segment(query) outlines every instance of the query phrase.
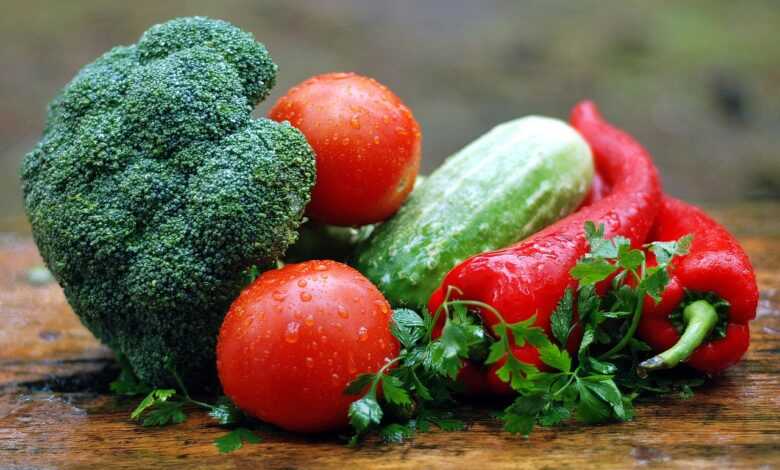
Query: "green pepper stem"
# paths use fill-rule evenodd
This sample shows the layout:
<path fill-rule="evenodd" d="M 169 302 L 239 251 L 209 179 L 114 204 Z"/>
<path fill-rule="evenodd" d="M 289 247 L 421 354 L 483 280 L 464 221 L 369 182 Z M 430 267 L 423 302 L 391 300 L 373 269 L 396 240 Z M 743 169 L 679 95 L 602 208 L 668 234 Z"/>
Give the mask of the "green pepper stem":
<path fill-rule="evenodd" d="M 663 352 L 639 364 L 640 369 L 645 369 L 649 370 L 671 368 L 686 360 L 703 342 L 717 324 L 718 316 L 714 307 L 705 300 L 697 300 L 684 308 L 682 317 L 685 325 L 683 333 L 675 345 Z"/>

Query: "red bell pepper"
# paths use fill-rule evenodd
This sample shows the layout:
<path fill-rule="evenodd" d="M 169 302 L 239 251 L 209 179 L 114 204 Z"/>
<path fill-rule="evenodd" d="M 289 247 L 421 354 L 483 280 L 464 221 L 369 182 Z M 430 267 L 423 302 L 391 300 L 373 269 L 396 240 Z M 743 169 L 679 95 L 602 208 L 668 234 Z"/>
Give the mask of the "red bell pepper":
<path fill-rule="evenodd" d="M 750 339 L 748 322 L 755 317 L 759 294 L 753 269 L 745 252 L 729 232 L 697 207 L 669 197 L 664 197 L 649 239 L 656 241 L 672 241 L 690 233 L 693 237 L 689 253 L 672 261 L 670 279 L 659 304 L 646 299 L 637 335 L 657 351 L 664 351 L 639 365 L 645 369 L 652 369 L 673 367 L 683 360 L 697 370 L 712 374 L 720 372 L 739 361 L 748 348 Z M 715 297 L 728 302 L 726 315 L 719 315 L 712 302 Z M 720 321 L 720 338 L 712 338 L 713 331 Z M 670 317 L 675 312 L 682 317 L 676 326 Z"/>
<path fill-rule="evenodd" d="M 607 123 L 600 115 L 594 103 L 585 101 L 574 107 L 571 116 L 571 123 L 583 136 L 593 149 L 595 166 L 609 189 L 609 194 L 528 238 L 507 248 L 473 256 L 452 269 L 446 276 L 429 301 L 429 311 L 436 312 L 451 285 L 460 291 L 451 298 L 475 300 L 489 304 L 501 312 L 507 322 L 514 323 L 536 315 L 536 324 L 550 334 L 550 316 L 567 288 L 577 286 L 569 272 L 588 249 L 583 227 L 586 220 L 605 225 L 605 237 L 626 236 L 636 248 L 641 246 L 649 232 L 660 202 L 661 192 L 658 175 L 647 151 L 631 136 Z M 520 360 L 541 366 L 537 350 L 529 345 L 513 349 Z M 508 388 L 492 375 L 501 364 L 494 364 L 486 380 L 495 392 L 505 392 Z M 499 321 L 494 315 L 482 309 L 477 310 L 486 325 L 492 327 Z M 580 335 L 572 334 L 569 343 L 569 348 L 576 348 Z"/>

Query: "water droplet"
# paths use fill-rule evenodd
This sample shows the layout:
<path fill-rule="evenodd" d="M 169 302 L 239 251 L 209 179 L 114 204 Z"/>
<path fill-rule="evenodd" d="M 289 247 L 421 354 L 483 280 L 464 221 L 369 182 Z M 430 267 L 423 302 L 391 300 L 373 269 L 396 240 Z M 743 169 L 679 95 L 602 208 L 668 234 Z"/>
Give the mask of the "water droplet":
<path fill-rule="evenodd" d="M 282 301 L 285 299 L 286 295 L 286 294 L 280 291 L 274 291 L 272 295 L 272 298 L 277 301 Z"/>
<path fill-rule="evenodd" d="M 359 328 L 358 333 L 358 338 L 360 342 L 365 342 L 368 338 L 368 331 L 366 327 L 363 326 Z"/>
<path fill-rule="evenodd" d="M 321 263 L 321 264 L 316 265 L 315 268 L 316 271 L 327 271 L 328 269 L 327 265 Z"/>
<path fill-rule="evenodd" d="M 301 292 L 299 296 L 301 300 L 301 301 L 306 302 L 312 300 L 312 296 L 310 293 L 306 292 Z"/>
<path fill-rule="evenodd" d="M 296 322 L 290 322 L 287 326 L 284 337 L 286 342 L 291 343 L 295 343 L 298 341 L 300 324 Z"/>
<path fill-rule="evenodd" d="M 308 282 L 304 279 L 299 279 L 297 282 L 298 287 L 302 288 L 306 287 L 307 283 Z"/>
<path fill-rule="evenodd" d="M 380 143 L 380 139 L 378 135 L 374 135 L 373 140 L 375 145 L 379 145 Z"/>
<path fill-rule="evenodd" d="M 389 313 L 389 309 L 386 302 L 379 300 L 375 301 L 375 302 L 378 306 L 381 313 L 385 314 Z"/>
<path fill-rule="evenodd" d="M 359 115 L 356 114 L 352 116 L 352 118 L 350 120 L 350 124 L 352 128 L 356 129 L 360 129 Z"/>
<path fill-rule="evenodd" d="M 337 312 L 338 316 L 344 319 L 346 319 L 349 317 L 349 313 L 343 305 L 339 304 L 337 308 Z"/>
<path fill-rule="evenodd" d="M 324 334 L 320 339 L 323 343 L 327 341 L 327 338 Z"/>
<path fill-rule="evenodd" d="M 342 138 L 342 144 L 345 146 L 349 145 L 350 141 L 351 140 L 347 137 L 346 136 L 343 140 Z"/>
<path fill-rule="evenodd" d="M 314 359 L 311 357 L 306 357 L 305 360 L 305 364 L 307 368 L 313 368 L 314 364 Z"/>
<path fill-rule="evenodd" d="M 299 311 L 295 311 L 297 312 L 294 312 L 293 316 L 296 320 L 300 320 L 303 318 L 303 314 Z"/>
<path fill-rule="evenodd" d="M 405 129 L 401 127 L 396 127 L 395 131 L 398 133 L 398 134 L 403 136 L 408 135 L 408 131 Z"/>
<path fill-rule="evenodd" d="M 338 374 L 334 373 L 331 375 L 331 379 L 334 385 L 339 385 L 340 381 L 340 377 Z"/>
<path fill-rule="evenodd" d="M 328 358 L 326 362 L 327 362 L 328 367 L 333 366 L 333 359 L 329 358 Z"/>
<path fill-rule="evenodd" d="M 310 327 L 313 326 L 314 322 L 314 318 L 313 315 L 309 314 L 305 319 L 304 321 L 305 325 Z"/>

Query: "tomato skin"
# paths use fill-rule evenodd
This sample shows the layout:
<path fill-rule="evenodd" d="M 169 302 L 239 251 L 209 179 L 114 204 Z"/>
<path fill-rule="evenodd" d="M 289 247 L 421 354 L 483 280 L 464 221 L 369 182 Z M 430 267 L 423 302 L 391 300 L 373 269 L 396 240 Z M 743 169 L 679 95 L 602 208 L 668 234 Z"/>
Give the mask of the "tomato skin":
<path fill-rule="evenodd" d="M 354 269 L 334 261 L 308 261 L 265 272 L 237 298 L 229 310 L 220 331 L 217 347 L 217 368 L 224 392 L 241 409 L 253 416 L 288 430 L 302 432 L 317 432 L 341 429 L 348 424 L 347 414 L 350 403 L 359 397 L 343 394 L 348 383 L 361 373 L 376 372 L 389 360 L 398 355 L 399 345 L 388 329 L 391 316 L 390 306 L 374 285 Z"/>
<path fill-rule="evenodd" d="M 331 73 L 313 77 L 292 88 L 276 102 L 268 114 L 270 118 L 279 121 L 288 121 L 303 133 L 315 152 L 317 176 L 310 203 L 307 208 L 307 215 L 318 222 L 335 225 L 362 225 L 383 221 L 397 211 L 412 189 L 419 169 L 421 154 L 421 129 L 411 112 L 391 90 L 373 79 L 352 73 Z"/>

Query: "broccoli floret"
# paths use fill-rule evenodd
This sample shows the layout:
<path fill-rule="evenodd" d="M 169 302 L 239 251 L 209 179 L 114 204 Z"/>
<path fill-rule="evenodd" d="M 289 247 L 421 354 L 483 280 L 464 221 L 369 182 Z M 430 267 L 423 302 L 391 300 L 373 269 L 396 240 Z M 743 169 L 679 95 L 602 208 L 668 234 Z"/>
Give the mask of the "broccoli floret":
<path fill-rule="evenodd" d="M 301 133 L 288 124 L 250 117 L 253 107 L 268 94 L 275 81 L 276 67 L 262 43 L 227 22 L 198 17 L 176 19 L 149 29 L 135 45 L 115 48 L 82 69 L 51 104 L 41 142 L 23 159 L 22 172 L 25 206 L 41 256 L 62 287 L 73 310 L 99 339 L 126 357 L 140 379 L 154 385 L 171 384 L 170 365 L 193 387 L 215 384 L 215 341 L 224 314 L 245 283 L 246 271 L 255 265 L 268 265 L 282 256 L 295 239 L 315 179 L 314 153 Z"/>

